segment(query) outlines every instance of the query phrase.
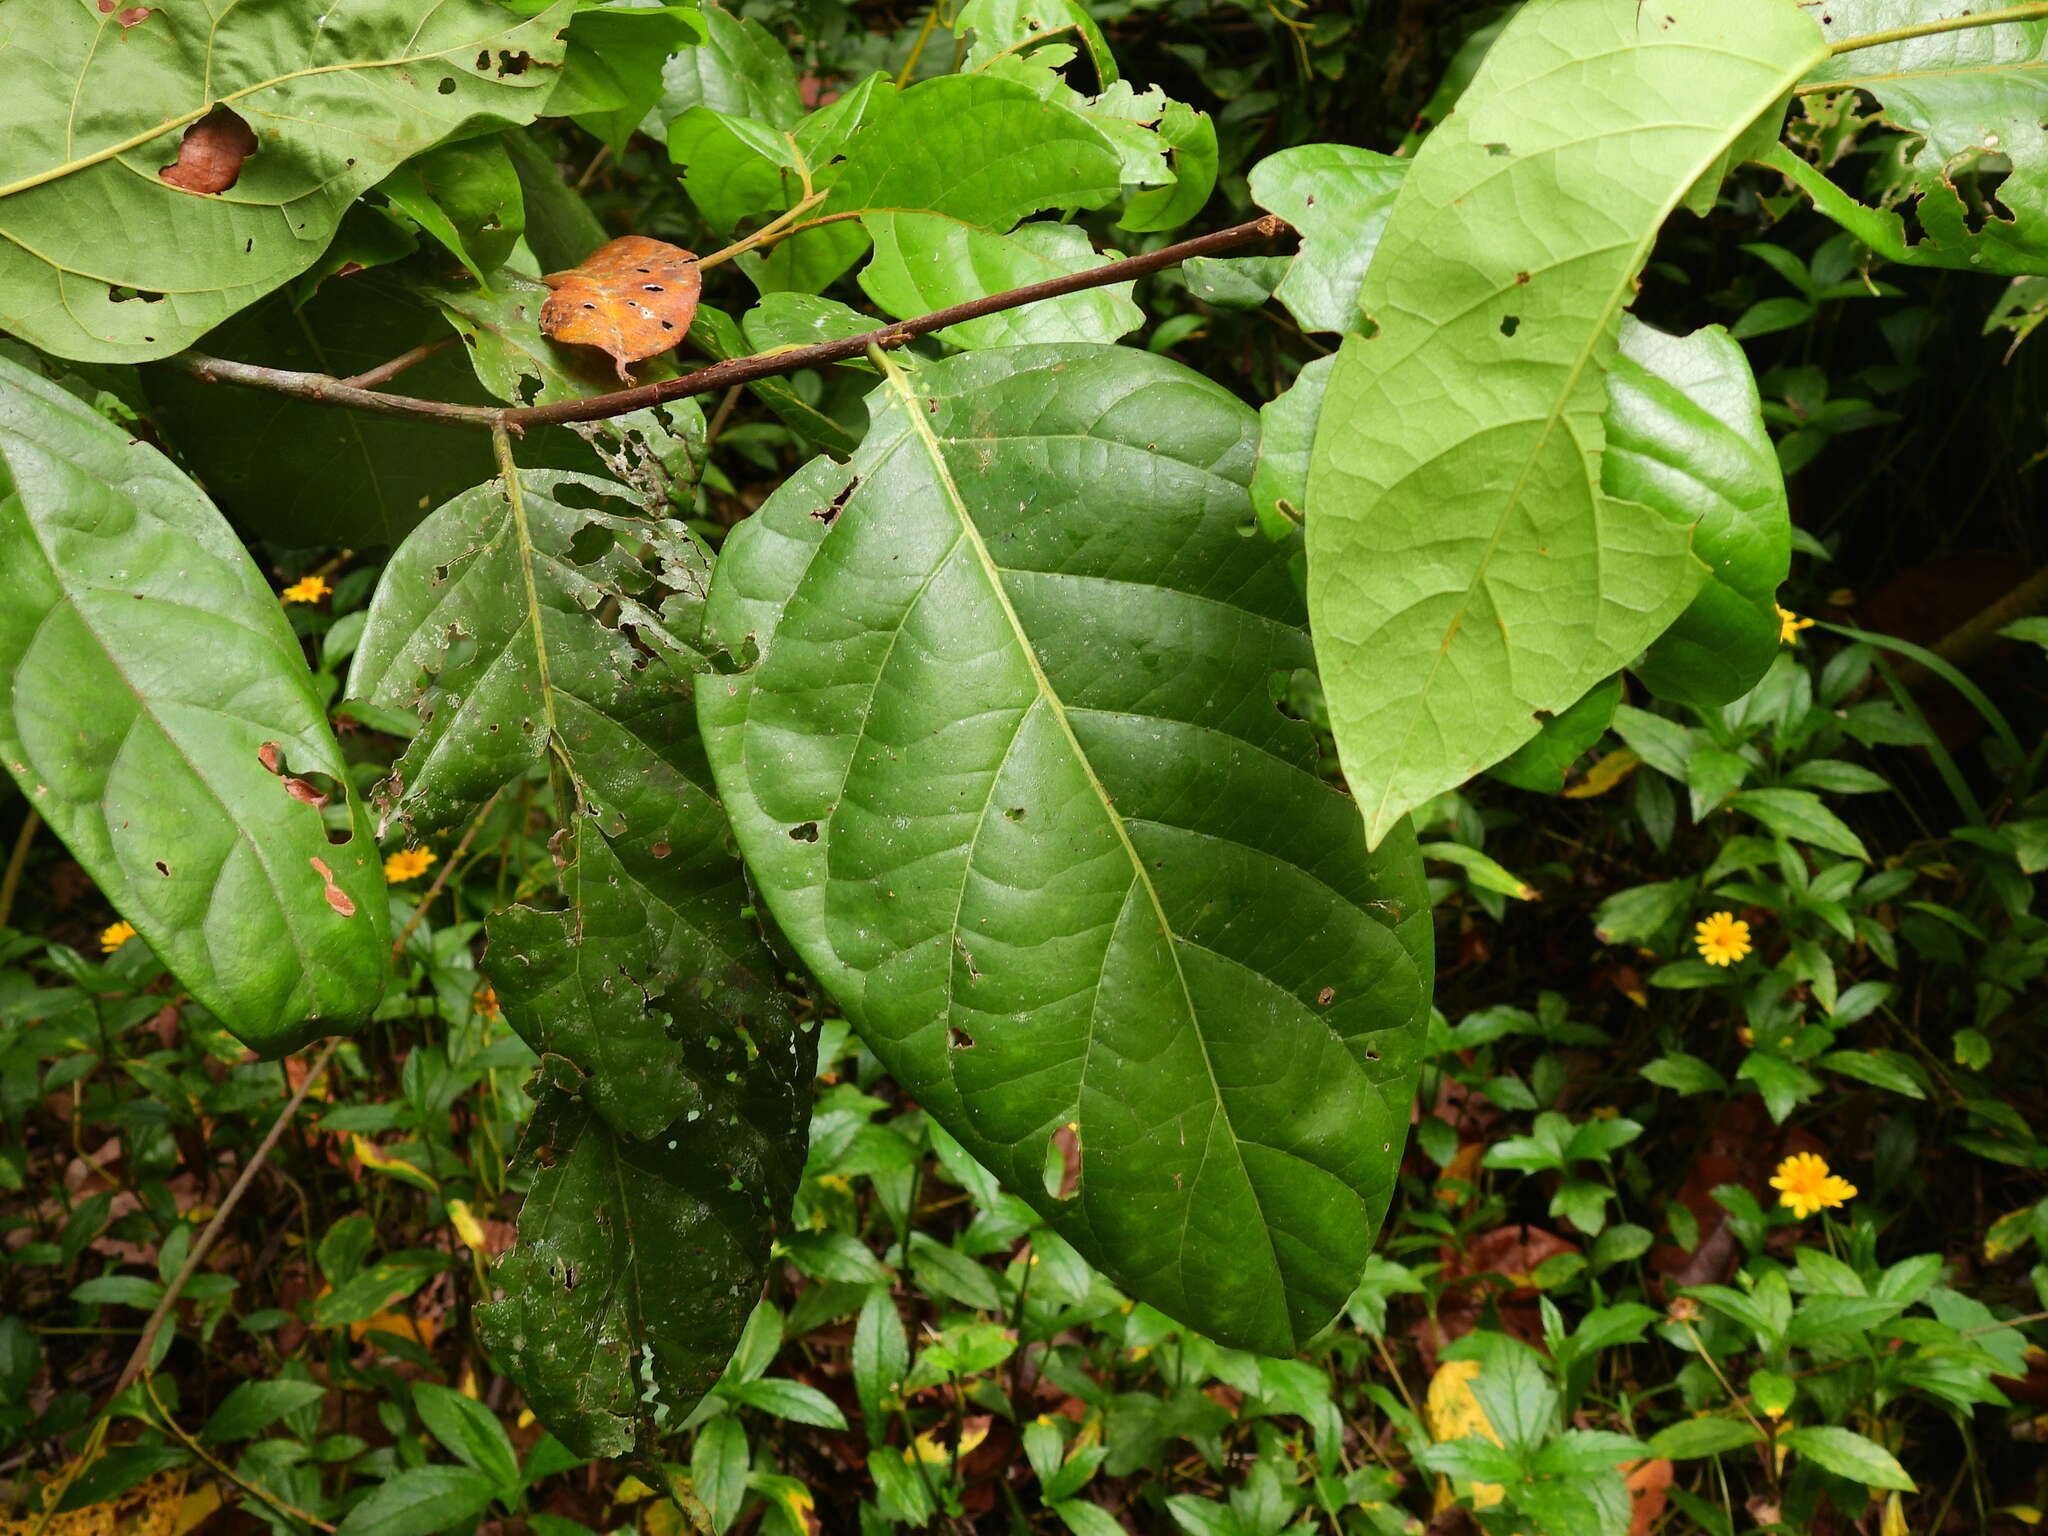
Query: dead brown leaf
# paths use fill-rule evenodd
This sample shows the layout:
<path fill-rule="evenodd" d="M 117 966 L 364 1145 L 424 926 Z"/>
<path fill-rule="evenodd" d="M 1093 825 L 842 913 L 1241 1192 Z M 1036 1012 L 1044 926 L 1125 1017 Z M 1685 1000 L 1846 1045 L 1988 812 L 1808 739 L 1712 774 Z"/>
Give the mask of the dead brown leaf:
<path fill-rule="evenodd" d="M 627 365 L 671 350 L 685 338 L 696 313 L 702 282 L 694 253 L 642 236 L 627 236 L 604 245 L 572 269 L 547 275 L 542 279 L 552 291 L 540 310 L 541 333 L 556 342 L 593 346 L 612 356 L 620 379 L 628 379 Z"/>

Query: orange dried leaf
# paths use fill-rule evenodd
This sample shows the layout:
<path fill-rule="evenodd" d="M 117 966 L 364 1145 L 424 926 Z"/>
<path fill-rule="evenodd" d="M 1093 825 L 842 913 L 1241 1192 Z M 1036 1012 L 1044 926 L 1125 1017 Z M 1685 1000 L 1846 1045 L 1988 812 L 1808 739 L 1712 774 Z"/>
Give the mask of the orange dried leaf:
<path fill-rule="evenodd" d="M 539 321 L 542 334 L 557 342 L 594 346 L 613 356 L 620 379 L 627 379 L 627 365 L 675 348 L 686 335 L 698 307 L 701 279 L 694 254 L 648 237 L 630 236 L 609 242 L 571 270 L 547 275 L 543 280 L 553 291 L 543 305 Z"/>

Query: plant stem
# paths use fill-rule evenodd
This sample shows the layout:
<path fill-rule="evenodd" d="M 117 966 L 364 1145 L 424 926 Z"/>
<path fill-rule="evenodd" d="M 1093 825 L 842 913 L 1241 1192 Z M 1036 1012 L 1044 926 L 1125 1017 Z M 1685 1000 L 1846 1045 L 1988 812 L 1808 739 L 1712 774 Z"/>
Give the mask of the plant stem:
<path fill-rule="evenodd" d="M 1830 46 L 1830 57 L 1920 37 L 2009 22 L 2048 18 L 2048 0 L 2031 0 L 2031 2 L 1991 11 L 1929 21 L 1850 38 Z"/>
<path fill-rule="evenodd" d="M 910 83 L 915 69 L 939 19 L 945 0 L 933 0 L 911 50 L 895 79 L 895 85 L 898 90 L 904 89 Z"/>
<path fill-rule="evenodd" d="M 341 381 L 346 386 L 359 389 L 370 389 L 387 381 L 427 358 L 457 343 L 460 338 L 451 335 L 413 348 L 369 370 Z"/>
<path fill-rule="evenodd" d="M 11 851 L 4 873 L 0 875 L 0 930 L 7 927 L 26 863 L 28 853 L 41 819 L 35 807 L 29 805 Z"/>
<path fill-rule="evenodd" d="M 336 1527 L 278 1498 L 260 1486 L 245 1480 L 206 1450 L 197 1439 L 177 1424 L 156 1393 L 152 1373 L 145 1371 L 140 1378 L 143 1388 L 159 1418 L 159 1426 L 171 1434 L 205 1465 L 226 1481 L 282 1515 L 324 1532 L 335 1532 Z"/>
<path fill-rule="evenodd" d="M 1288 233 L 1292 227 L 1275 215 L 1266 216 L 1136 256 L 966 302 L 854 336 L 731 359 L 664 381 L 591 397 L 536 406 L 497 408 L 427 400 L 357 388 L 331 376 L 261 367 L 189 351 L 174 355 L 165 363 L 205 382 L 233 383 L 310 401 L 387 415 L 422 417 L 454 425 L 522 433 L 529 427 L 606 419 L 680 399 L 803 369 L 866 356 L 871 345 L 886 351 L 943 328 L 1037 302 L 1139 278 L 1199 258 Z"/>
<path fill-rule="evenodd" d="M 145 1324 L 141 1337 L 107 1397 L 109 1404 L 148 1368 L 158 1334 L 189 1280 L 195 1275 L 232 1213 L 312 1087 L 324 1074 L 343 1041 L 338 1035 L 322 1049 L 223 1199 Z M 106 1417 L 103 1403 L 100 1418 Z"/>
<path fill-rule="evenodd" d="M 402 959 L 406 943 L 423 918 L 425 913 L 463 857 L 494 805 L 502 790 L 492 792 L 417 904 L 392 945 L 391 955 L 394 965 Z"/>

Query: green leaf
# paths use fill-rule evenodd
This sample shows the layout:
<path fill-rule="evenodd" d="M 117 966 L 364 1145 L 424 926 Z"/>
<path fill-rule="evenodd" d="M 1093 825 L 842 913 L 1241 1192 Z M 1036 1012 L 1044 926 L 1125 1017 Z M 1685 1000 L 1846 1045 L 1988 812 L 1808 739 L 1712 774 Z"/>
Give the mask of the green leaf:
<path fill-rule="evenodd" d="M 752 381 L 748 389 L 798 434 L 810 448 L 842 457 L 851 453 L 858 439 L 846 427 L 801 398 L 784 378 L 773 377 Z M 747 354 L 750 350 L 737 322 L 713 306 L 700 304 L 690 339 L 717 361 Z"/>
<path fill-rule="evenodd" d="M 0 196 L 0 326 L 61 357 L 132 362 L 167 356 L 318 261 L 345 208 L 398 165 L 476 118 L 523 124 L 544 110 L 566 48 L 561 35 L 576 5 L 565 0 L 523 20 L 487 0 L 445 0 L 424 11 L 407 0 L 364 0 L 350 6 L 345 27 L 295 0 L 228 6 L 204 30 L 204 69 L 191 28 L 162 8 L 134 26 L 92 6 L 60 5 L 45 11 L 35 47 L 0 50 L 0 98 L 8 102 L 10 178 Z M 213 193 L 185 190 L 160 179 L 159 171 L 178 162 L 182 134 L 212 134 L 224 122 L 256 143 L 231 187 Z"/>
<path fill-rule="evenodd" d="M 146 1311 L 152 1309 L 162 1298 L 165 1289 L 159 1282 L 137 1275 L 111 1274 L 89 1279 L 72 1288 L 69 1299 L 83 1305 L 123 1305 Z"/>
<path fill-rule="evenodd" d="M 1309 662 L 1288 546 L 1244 537 L 1254 418 L 1226 392 L 1167 360 L 1130 349 L 1060 346 L 971 353 L 889 381 L 870 401 L 875 424 L 849 466 L 813 462 L 729 537 L 717 569 L 708 630 L 732 651 L 758 646 L 759 664 L 698 694 L 708 747 L 743 853 L 785 932 L 891 1072 L 964 1147 L 1122 1287 L 1224 1343 L 1287 1355 L 1342 1306 L 1370 1249 L 1401 1149 L 1427 997 L 1426 897 L 1411 841 L 1368 855 L 1352 804 L 1316 780 L 1311 731 L 1272 708 L 1269 676 Z M 1049 1141 L 1072 1123 L 1081 1149 L 1080 1185 L 1063 1201 L 1043 1181 Z"/>
<path fill-rule="evenodd" d="M 1870 856 L 1857 835 L 1814 794 L 1809 791 L 1781 788 L 1743 790 L 1729 797 L 1729 807 L 1748 815 L 1777 834 L 1867 862 Z"/>
<path fill-rule="evenodd" d="M 482 1474 L 466 1467 L 427 1465 L 400 1471 L 376 1487 L 351 1509 L 339 1528 L 339 1536 L 432 1536 L 456 1527 L 487 1508 L 495 1493 L 492 1482 Z"/>
<path fill-rule="evenodd" d="M 701 756 L 691 699 L 701 661 L 675 634 L 693 632 L 707 576 L 704 552 L 681 526 L 567 505 L 618 494 L 617 486 L 581 477 L 528 471 L 516 501 L 495 481 L 438 508 L 388 564 L 351 670 L 351 689 L 389 708 L 417 707 L 427 718 L 394 772 L 395 814 L 442 826 L 552 752 L 575 792 L 573 853 L 559 873 L 565 908 L 516 905 L 489 918 L 489 967 L 507 1018 L 537 1052 L 564 1057 L 590 1076 L 585 1092 L 612 1128 L 631 1139 L 653 1138 L 704 1103 L 704 1080 L 724 1075 L 716 1053 L 739 1046 L 786 1057 L 794 1031 L 771 985 L 777 968 L 742 911 L 749 897 Z M 674 593 L 656 611 L 650 583 Z"/>
<path fill-rule="evenodd" d="M 1476 1434 L 1457 1440 L 1414 1448 L 1416 1460 L 1439 1475 L 1465 1482 L 1499 1483 L 1518 1482 L 1522 1475 L 1522 1463 L 1515 1454 Z"/>
<path fill-rule="evenodd" d="M 1821 56 L 1819 32 L 1801 11 L 1778 0 L 1681 0 L 1642 30 L 1637 0 L 1533 0 L 1508 23 L 1452 117 L 1427 138 L 1399 193 L 1360 294 L 1363 332 L 1346 338 L 1329 384 L 1311 468 L 1308 593 L 1313 632 L 1340 755 L 1375 844 L 1415 806 L 1506 756 L 1537 731 L 1539 711 L 1560 712 L 1631 660 L 1685 608 L 1704 576 L 1683 522 L 1602 490 L 1602 427 L 1623 308 L 1664 219 L 1703 172 Z M 1683 122 L 1673 122 L 1667 103 L 1688 102 Z"/>
<path fill-rule="evenodd" d="M 0 762 L 115 906 L 191 993 L 249 1046 L 279 1054 L 362 1019 L 382 994 L 388 962 L 385 888 L 372 835 L 293 632 L 257 567 L 209 500 L 158 451 L 111 424 L 68 392 L 0 358 Z M 316 799 L 332 801 L 332 830 Z"/>
<path fill-rule="evenodd" d="M 1254 512 L 1268 537 L 1284 540 L 1300 525 L 1305 505 L 1310 456 L 1323 395 L 1335 356 L 1315 359 L 1304 366 L 1291 386 L 1261 408 L 1259 456 L 1251 487 Z"/>
<path fill-rule="evenodd" d="M 1847 53 L 1824 62 L 1807 76 L 1806 85 L 1866 91 L 1881 105 L 1882 121 L 1906 133 L 1900 185 L 1887 191 L 1882 210 L 1863 210 L 1886 223 L 1891 239 L 1862 237 L 1893 259 L 2002 275 L 2048 271 L 2048 133 L 2043 130 L 2040 100 L 2048 69 L 2048 22 L 2038 18 L 1933 34 Z M 1830 43 L 1927 21 L 1931 15 L 1924 0 L 1831 0 L 1820 23 Z M 1909 204 L 1923 237 L 1907 245 L 1896 206 Z"/>
<path fill-rule="evenodd" d="M 708 20 L 695 6 L 680 4 L 630 5 L 585 5 L 574 14 L 567 35 L 568 46 L 559 83 L 548 104 L 549 115 L 570 117 L 618 154 L 624 150 L 631 135 L 667 91 L 663 68 L 672 53 L 707 40 Z"/>
<path fill-rule="evenodd" d="M 1070 1498 L 1055 1500 L 1051 1507 L 1071 1536 L 1124 1536 L 1125 1528 L 1120 1521 L 1101 1505 L 1082 1499 Z"/>
<path fill-rule="evenodd" d="M 913 1272 L 920 1286 L 928 1292 L 980 1311 L 999 1312 L 1002 1308 L 1001 1297 L 988 1270 L 970 1258 L 918 1232 L 912 1237 L 911 1260 Z"/>
<path fill-rule="evenodd" d="M 1022 224 L 1008 234 L 977 228 L 936 213 L 876 211 L 862 220 L 874 244 L 873 258 L 860 275 L 861 286 L 887 314 L 904 319 L 970 300 L 1105 265 L 1112 257 L 1095 252 L 1084 230 L 1072 225 L 1051 221 Z M 1111 342 L 1138 328 L 1145 318 L 1131 298 L 1134 283 L 1121 283 L 1041 301 L 952 326 L 936 333 L 945 341 L 965 349 L 1045 342 Z"/>
<path fill-rule="evenodd" d="M 1924 1099 L 1929 1096 L 1911 1059 L 1896 1051 L 1872 1049 L 1865 1051 L 1838 1050 L 1826 1052 L 1815 1059 L 1816 1065 L 1891 1092 L 1915 1099 Z"/>
<path fill-rule="evenodd" d="M 693 1489 L 709 1514 L 714 1532 L 723 1533 L 738 1519 L 745 1496 L 750 1454 L 745 1427 L 735 1415 L 721 1414 L 701 1426 L 691 1453 L 691 1480 Z"/>
<path fill-rule="evenodd" d="M 906 1333 L 887 1285 L 872 1289 L 858 1316 L 851 1354 L 854 1383 L 870 1445 L 882 1445 L 889 1431 L 889 1405 L 899 1398 L 901 1384 L 910 1359 Z"/>
<path fill-rule="evenodd" d="M 1301 233 L 1300 247 L 1274 293 L 1305 330 L 1343 333 L 1358 327 L 1360 288 L 1411 162 L 1349 145 L 1311 144 L 1286 148 L 1260 161 L 1249 173 L 1249 189 L 1255 204 L 1284 218 Z"/>
<path fill-rule="evenodd" d="M 1778 651 L 1780 628 L 1774 595 L 1790 569 L 1790 525 L 1782 471 L 1762 417 L 1757 388 L 1743 349 L 1720 327 L 1707 327 L 1683 337 L 1668 335 L 1631 318 L 1624 321 L 1610 380 L 1601 486 L 1607 495 L 1644 504 L 1693 527 L 1693 553 L 1708 565 L 1709 580 L 1632 671 L 1658 696 L 1703 707 L 1720 706 L 1748 692 L 1763 676 Z"/>
<path fill-rule="evenodd" d="M 1892 1454 L 1859 1433 L 1837 1426 L 1815 1426 L 1790 1429 L 1780 1434 L 1780 1442 L 1829 1471 L 1873 1488 L 1917 1492 L 1917 1486 Z"/>
<path fill-rule="evenodd" d="M 789 1422 L 843 1431 L 848 1427 L 842 1414 L 829 1398 L 815 1388 L 788 1379 L 768 1378 L 744 1383 L 727 1383 L 720 1388 L 721 1395 L 738 1404 Z"/>
<path fill-rule="evenodd" d="M 489 1479 L 500 1497 L 514 1501 L 523 1485 L 515 1451 L 496 1415 L 480 1402 L 448 1388 L 424 1382 L 413 1386 L 413 1404 L 422 1422 L 447 1451 Z"/>
<path fill-rule="evenodd" d="M 706 34 L 703 44 L 679 49 L 664 63 L 662 94 L 642 126 L 645 132 L 660 141 L 669 125 L 691 108 L 701 106 L 743 117 L 756 118 L 778 130 L 793 127 L 804 114 L 790 53 L 759 21 L 740 18 L 713 2 L 699 7 Z"/>
<path fill-rule="evenodd" d="M 216 1445 L 251 1439 L 283 1417 L 323 1399 L 327 1389 L 317 1382 L 276 1379 L 243 1381 L 232 1390 L 207 1421 L 199 1436 L 203 1444 Z"/>
<path fill-rule="evenodd" d="M 783 347 L 811 345 L 870 332 L 878 328 L 878 318 L 858 311 L 841 301 L 816 295 L 793 292 L 776 292 L 768 294 L 740 320 L 748 343 L 759 353 Z M 851 365 L 867 368 L 871 365 L 862 363 Z"/>
<path fill-rule="evenodd" d="M 1685 1096 L 1703 1092 L 1727 1092 L 1728 1084 L 1723 1075 L 1702 1059 L 1683 1052 L 1670 1052 L 1646 1064 L 1640 1074 L 1649 1081 Z"/>
<path fill-rule="evenodd" d="M 483 139 L 440 146 L 410 160 L 393 171 L 378 187 L 383 196 L 459 259 L 479 282 L 510 255 L 524 228 L 523 193 L 512 160 L 499 140 Z"/>
<path fill-rule="evenodd" d="M 1601 739 L 1610 725 L 1621 698 L 1621 681 L 1618 675 L 1596 686 L 1568 709 L 1544 720 L 1535 735 L 1489 771 L 1492 777 L 1533 792 L 1555 795 L 1561 790 L 1572 766 Z"/>
<path fill-rule="evenodd" d="M 1131 197 L 1117 227 L 1134 232 L 1157 232 L 1175 229 L 1200 213 L 1214 189 L 1220 162 L 1215 126 L 1210 115 L 1171 100 L 1155 129 L 1169 154 L 1176 180 L 1171 186 L 1144 191 Z"/>
<path fill-rule="evenodd" d="M 703 1110 L 685 1115 L 652 1142 L 630 1143 L 612 1133 L 583 1096 L 587 1084 L 560 1057 L 543 1057 L 534 1113 L 520 1150 L 533 1181 L 520 1215 L 518 1244 L 492 1271 L 504 1298 L 477 1309 L 479 1336 L 554 1433 L 581 1456 L 615 1456 L 652 1445 L 656 1405 L 676 1424 L 719 1379 L 762 1283 L 775 1221 L 786 1211 L 801 1167 L 803 1118 L 812 1071 L 807 1040 L 799 1052 L 767 1040 L 759 1057 L 736 1068 L 703 1041 L 687 1046 L 702 1073 Z"/>
<path fill-rule="evenodd" d="M 1097 207 L 1113 198 L 1123 185 L 1118 159 L 1110 143 L 1089 118 L 1043 101 L 1031 90 L 1010 80 L 980 75 L 948 75 L 878 100 L 850 143 L 829 195 L 812 216 L 921 210 L 991 233 L 1006 233 L 1021 219 L 1040 210 Z M 802 232 L 780 242 L 766 259 L 742 262 L 766 292 L 772 288 L 820 289 L 857 261 L 867 241 L 840 224 Z"/>

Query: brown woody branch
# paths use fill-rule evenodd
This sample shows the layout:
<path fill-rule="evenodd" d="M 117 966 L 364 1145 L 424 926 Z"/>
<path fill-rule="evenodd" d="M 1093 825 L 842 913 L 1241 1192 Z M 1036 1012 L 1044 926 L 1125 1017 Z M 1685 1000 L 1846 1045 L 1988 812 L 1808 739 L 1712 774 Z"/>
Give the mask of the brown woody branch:
<path fill-rule="evenodd" d="M 1048 299 L 1144 277 L 1182 263 L 1293 232 L 1283 219 L 1267 216 L 1132 257 L 974 300 L 849 337 L 717 362 L 673 379 L 591 397 L 526 407 L 474 406 L 389 394 L 326 375 L 267 368 L 187 351 L 168 359 L 167 363 L 205 382 L 222 382 L 262 389 L 315 403 L 384 414 L 437 420 L 455 425 L 523 431 L 529 427 L 604 419 L 802 369 L 864 357 L 871 346 L 887 350 L 947 327 Z M 359 378 L 391 375 L 381 368 Z"/>

